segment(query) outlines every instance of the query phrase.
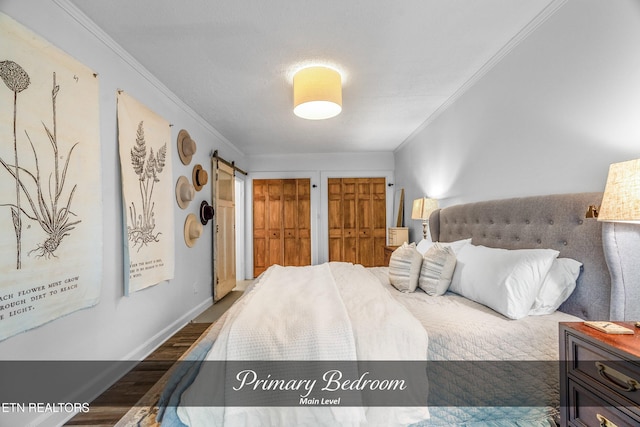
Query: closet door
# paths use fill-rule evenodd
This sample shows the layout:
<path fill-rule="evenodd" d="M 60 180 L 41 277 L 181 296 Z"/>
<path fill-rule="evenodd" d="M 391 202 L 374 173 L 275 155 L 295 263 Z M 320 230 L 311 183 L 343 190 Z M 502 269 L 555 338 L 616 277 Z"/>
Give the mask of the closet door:
<path fill-rule="evenodd" d="M 290 266 L 297 266 L 310 265 L 311 261 L 310 195 L 310 179 L 289 179 L 283 181 L 283 193 L 284 197 L 283 216 L 283 257 L 284 255 L 283 265 Z"/>
<path fill-rule="evenodd" d="M 268 180 L 267 185 L 267 262 L 267 266 L 275 264 L 283 264 L 283 182 L 282 180 Z"/>
<path fill-rule="evenodd" d="M 358 241 L 357 245 L 358 249 L 358 263 L 367 267 L 374 266 L 373 224 L 372 183 L 368 180 L 358 180 L 357 185 L 357 230 Z"/>
<path fill-rule="evenodd" d="M 284 255 L 283 265 L 298 265 L 298 254 L 296 253 L 298 245 L 298 234 L 297 230 L 298 226 L 297 191 L 297 183 L 295 179 L 287 179 L 283 181 L 283 240 L 283 257 Z"/>
<path fill-rule="evenodd" d="M 215 194 L 213 199 L 215 204 L 214 209 L 215 214 L 214 251 L 214 301 L 219 300 L 234 288 L 236 284 L 235 259 L 235 203 L 234 199 L 235 191 L 234 168 L 214 159 L 216 170 Z"/>
<path fill-rule="evenodd" d="M 385 261 L 385 257 L 384 248 L 386 244 L 386 234 L 387 230 L 386 213 L 386 182 L 385 178 L 374 178 L 371 185 L 372 209 L 372 213 L 373 255 L 373 266 L 383 266 L 388 265 Z"/>
<path fill-rule="evenodd" d="M 357 263 L 367 266 L 375 266 L 384 265 L 384 248 L 386 240 L 386 199 L 385 178 L 328 178 L 328 187 L 329 260 Z"/>
<path fill-rule="evenodd" d="M 258 276 L 273 264 L 282 264 L 283 246 L 282 234 L 283 186 L 283 180 L 262 180 L 253 180 L 253 241 L 254 263 L 254 277 Z"/>
<path fill-rule="evenodd" d="M 297 222 L 298 244 L 297 248 L 298 260 L 298 265 L 302 266 L 307 265 L 311 265 L 311 184 L 310 179 L 297 179 Z"/>
<path fill-rule="evenodd" d="M 265 271 L 268 265 L 268 253 L 267 249 L 268 245 L 267 214 L 268 201 L 267 190 L 267 180 L 253 180 L 253 271 L 253 276 L 257 277 L 261 272 Z"/>
<path fill-rule="evenodd" d="M 328 230 L 329 234 L 328 239 L 329 257 L 329 261 L 339 261 L 344 258 L 343 245 L 343 209 L 342 186 L 342 180 L 339 178 L 328 178 Z"/>
<path fill-rule="evenodd" d="M 289 266 L 309 265 L 311 261 L 310 179 L 262 179 L 253 181 L 253 218 L 254 278 L 274 264 Z"/>
<path fill-rule="evenodd" d="M 342 179 L 342 197 L 343 203 L 342 222 L 343 256 L 339 261 L 355 263 L 359 263 L 357 229 L 357 179 Z"/>

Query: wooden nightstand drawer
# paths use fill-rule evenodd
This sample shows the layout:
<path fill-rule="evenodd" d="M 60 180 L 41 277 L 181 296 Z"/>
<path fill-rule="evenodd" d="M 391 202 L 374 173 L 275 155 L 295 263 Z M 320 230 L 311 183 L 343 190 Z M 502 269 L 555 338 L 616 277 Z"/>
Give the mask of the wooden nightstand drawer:
<path fill-rule="evenodd" d="M 592 390 L 588 390 L 575 382 L 569 380 L 569 415 L 568 417 L 569 425 L 578 426 L 598 427 L 602 426 L 609 427 L 621 427 L 638 426 L 640 419 L 636 417 L 624 407 L 616 407 L 615 403 L 606 400 Z"/>
<path fill-rule="evenodd" d="M 561 426 L 603 426 L 607 427 L 640 426 L 640 360 L 640 333 L 634 328 L 634 334 L 624 335 L 606 334 L 590 327 L 581 322 L 560 323 L 560 368 Z M 633 328 L 633 325 L 624 324 L 624 326 Z"/>
<path fill-rule="evenodd" d="M 599 386 L 603 386 L 627 400 L 627 404 L 640 405 L 640 365 L 623 357 L 619 354 L 613 353 L 569 333 L 567 338 L 571 354 L 569 367 L 569 375 L 581 377 L 586 381 L 595 381 Z"/>

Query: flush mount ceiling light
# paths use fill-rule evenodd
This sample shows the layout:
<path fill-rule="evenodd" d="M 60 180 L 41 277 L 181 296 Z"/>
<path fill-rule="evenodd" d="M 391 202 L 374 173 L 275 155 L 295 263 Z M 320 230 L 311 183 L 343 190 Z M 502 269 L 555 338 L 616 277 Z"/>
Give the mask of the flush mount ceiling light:
<path fill-rule="evenodd" d="M 294 114 L 299 117 L 312 120 L 328 119 L 337 115 L 342 111 L 342 100 L 341 77 L 340 73 L 334 69 L 322 66 L 312 66 L 300 70 L 293 76 L 294 98 Z"/>

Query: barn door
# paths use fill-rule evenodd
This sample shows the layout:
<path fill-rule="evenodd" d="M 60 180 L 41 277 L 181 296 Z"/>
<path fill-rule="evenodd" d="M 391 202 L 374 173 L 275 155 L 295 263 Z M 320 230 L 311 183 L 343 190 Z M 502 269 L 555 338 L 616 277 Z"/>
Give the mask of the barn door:
<path fill-rule="evenodd" d="M 234 197 L 235 191 L 234 168 L 214 158 L 212 167 L 216 172 L 216 179 L 213 196 L 215 213 L 214 242 L 214 300 L 218 301 L 233 289 L 236 285 L 235 258 L 235 204 Z"/>

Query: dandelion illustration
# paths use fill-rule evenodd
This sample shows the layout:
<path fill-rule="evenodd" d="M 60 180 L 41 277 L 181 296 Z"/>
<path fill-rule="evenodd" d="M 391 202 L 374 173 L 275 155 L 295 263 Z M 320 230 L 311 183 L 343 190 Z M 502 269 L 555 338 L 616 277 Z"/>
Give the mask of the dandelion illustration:
<path fill-rule="evenodd" d="M 25 131 L 28 140 L 35 160 L 35 172 L 17 166 L 17 154 L 15 167 L 8 164 L 0 157 L 0 164 L 15 178 L 18 189 L 18 201 L 16 205 L 11 205 L 14 216 L 14 226 L 16 215 L 20 226 L 20 213 L 38 223 L 47 236 L 44 242 L 28 253 L 36 252 L 37 257 L 49 257 L 54 256 L 56 251 L 64 237 L 70 235 L 70 233 L 81 220 L 71 221 L 71 215 L 76 216 L 71 210 L 71 205 L 77 185 L 73 186 L 64 204 L 63 195 L 68 169 L 72 154 L 78 143 L 74 144 L 68 152 L 64 166 L 60 172 L 59 158 L 62 158 L 59 151 L 57 131 L 56 101 L 60 88 L 56 83 L 56 75 L 54 71 L 53 76 L 53 85 L 51 93 L 52 104 L 53 132 L 46 124 L 42 123 L 45 132 L 53 150 L 53 177 L 49 175 L 47 186 L 48 192 L 45 199 L 38 155 L 30 135 Z M 21 207 L 19 199 L 20 188 L 24 194 L 31 208 L 29 212 Z M 20 177 L 20 173 L 24 174 L 31 180 L 26 182 Z M 32 197 L 33 187 L 31 181 L 35 184 L 36 198 Z M 51 183 L 53 178 L 53 188 Z"/>
<path fill-rule="evenodd" d="M 163 170 L 165 166 L 166 156 L 166 142 L 155 155 L 152 147 L 147 158 L 147 150 L 144 132 L 143 121 L 140 121 L 137 128 L 135 145 L 131 148 L 131 163 L 134 171 L 138 177 L 139 186 L 142 203 L 142 214 L 138 213 L 134 201 L 129 208 L 130 218 L 132 226 L 128 226 L 128 232 L 129 240 L 134 242 L 134 247 L 139 245 L 138 250 L 149 243 L 159 241 L 158 237 L 161 233 L 154 234 L 155 225 L 154 210 L 155 205 L 152 201 L 153 192 L 155 184 L 160 181 L 158 176 Z"/>
<path fill-rule="evenodd" d="M 16 184 L 16 206 L 11 208 L 12 218 L 16 236 L 17 257 L 16 264 L 16 269 L 21 269 L 21 231 L 22 227 L 21 218 L 20 186 L 18 153 L 17 144 L 17 98 L 19 93 L 25 90 L 29 86 L 30 82 L 29 76 L 23 68 L 15 62 L 6 60 L 7 61 L 0 61 L 0 76 L 8 88 L 14 93 L 13 112 L 13 135 L 14 157 L 15 180 Z"/>

